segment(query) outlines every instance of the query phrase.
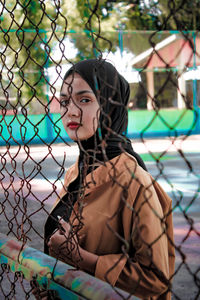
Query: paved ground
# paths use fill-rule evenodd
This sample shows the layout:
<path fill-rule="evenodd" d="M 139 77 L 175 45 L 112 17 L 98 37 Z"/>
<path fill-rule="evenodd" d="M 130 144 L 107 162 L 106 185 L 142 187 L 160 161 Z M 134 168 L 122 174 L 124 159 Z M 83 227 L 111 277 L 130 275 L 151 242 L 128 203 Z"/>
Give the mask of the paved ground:
<path fill-rule="evenodd" d="M 133 144 L 135 151 L 141 154 L 146 161 L 146 164 L 149 171 L 160 183 L 168 194 L 172 197 L 174 209 L 174 224 L 175 242 L 177 247 L 176 256 L 176 272 L 173 285 L 174 299 L 200 299 L 200 240 L 199 236 L 200 228 L 200 154 L 200 136 L 193 136 L 184 140 L 180 138 L 175 141 L 168 139 L 152 139 L 147 140 L 143 143 L 137 140 Z M 8 155 L 6 148 L 0 148 L 2 169 L 0 171 L 0 179 L 6 192 L 0 189 L 0 198 L 2 202 L 4 213 L 1 217 L 0 231 L 4 233 L 8 233 L 10 229 L 19 235 L 20 231 L 17 225 L 24 221 L 24 231 L 28 231 L 31 238 L 28 244 L 42 251 L 43 243 L 42 237 L 43 233 L 43 225 L 49 210 L 61 187 L 64 173 L 63 164 L 64 152 L 66 152 L 65 168 L 68 168 L 76 159 L 78 151 L 76 146 L 64 146 L 59 144 L 50 148 L 38 146 L 33 146 L 29 149 L 21 149 L 12 147 Z M 34 225 L 35 231 L 31 229 L 31 225 L 26 216 Z M 19 298 L 15 299 L 23 299 L 23 296 L 18 292 Z M 5 218 L 5 214 L 10 221 L 12 222 L 8 223 Z M 10 203 L 3 200 L 5 198 L 9 199 Z M 44 203 L 45 211 L 41 205 L 41 202 Z M 27 178 L 26 182 L 20 179 Z M 0 299 L 3 299 L 1 292 L 0 293 Z M 19 203 L 19 199 L 25 200 Z M 37 214 L 31 214 L 38 210 Z M 13 169 L 17 170 L 13 174 Z M 15 224 L 14 228 L 11 224 Z M 52 188 L 52 181 L 54 184 Z M 183 263 L 184 254 L 185 258 Z"/>

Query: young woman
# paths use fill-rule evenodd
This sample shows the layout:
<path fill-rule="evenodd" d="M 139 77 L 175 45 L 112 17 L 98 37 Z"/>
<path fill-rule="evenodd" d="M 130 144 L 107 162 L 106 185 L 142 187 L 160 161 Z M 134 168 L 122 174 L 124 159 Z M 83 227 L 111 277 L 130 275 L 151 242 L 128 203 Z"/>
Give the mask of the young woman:
<path fill-rule="evenodd" d="M 93 59 L 82 61 L 76 64 L 66 73 L 61 90 L 60 99 L 61 114 L 64 127 L 69 137 L 78 144 L 80 151 L 78 161 L 67 171 L 64 182 L 64 187 L 52 210 L 45 227 L 45 252 L 67 263 L 77 267 L 130 293 L 144 299 L 170 299 L 170 285 L 174 270 L 173 226 L 172 221 L 172 205 L 171 200 L 158 184 L 150 175 L 140 157 L 133 151 L 130 140 L 126 137 L 127 121 L 127 106 L 130 92 L 128 83 L 116 70 L 113 65 L 104 60 Z"/>

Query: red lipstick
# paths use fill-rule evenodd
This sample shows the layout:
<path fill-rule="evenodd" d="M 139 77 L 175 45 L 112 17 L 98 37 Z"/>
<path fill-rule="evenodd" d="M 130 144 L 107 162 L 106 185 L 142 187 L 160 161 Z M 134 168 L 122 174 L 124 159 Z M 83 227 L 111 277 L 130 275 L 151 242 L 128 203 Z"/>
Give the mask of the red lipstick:
<path fill-rule="evenodd" d="M 69 128 L 73 130 L 73 129 L 77 129 L 80 125 L 79 123 L 75 122 L 69 122 L 67 125 Z"/>

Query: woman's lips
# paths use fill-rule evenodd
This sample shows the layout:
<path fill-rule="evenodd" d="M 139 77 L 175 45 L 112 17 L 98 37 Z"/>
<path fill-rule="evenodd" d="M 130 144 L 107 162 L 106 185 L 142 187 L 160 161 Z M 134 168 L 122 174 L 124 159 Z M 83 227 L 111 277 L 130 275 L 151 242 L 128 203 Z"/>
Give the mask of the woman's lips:
<path fill-rule="evenodd" d="M 74 122 L 70 122 L 70 124 L 69 122 L 67 126 L 71 129 L 76 129 L 81 125 L 78 123 Z"/>

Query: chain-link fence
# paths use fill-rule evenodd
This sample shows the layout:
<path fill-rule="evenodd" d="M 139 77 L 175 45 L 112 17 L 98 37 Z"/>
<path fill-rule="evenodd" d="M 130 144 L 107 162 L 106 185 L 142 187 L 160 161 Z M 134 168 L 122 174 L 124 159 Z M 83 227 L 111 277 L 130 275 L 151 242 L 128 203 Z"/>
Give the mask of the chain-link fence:
<path fill-rule="evenodd" d="M 180 1 L 156 2 L 152 5 L 144 2 L 92 1 L 19 1 L 0 2 L 1 11 L 0 44 L 1 52 L 0 131 L 1 158 L 0 181 L 0 217 L 1 230 L 0 249 L 0 299 L 32 299 L 34 286 L 40 285 L 44 291 L 50 291 L 48 297 L 54 299 L 129 299 L 130 295 L 141 298 L 160 297 L 167 300 L 171 291 L 173 299 L 198 299 L 200 295 L 199 266 L 199 197 L 200 177 L 198 144 L 200 130 L 199 106 L 200 102 L 199 84 L 200 38 L 198 31 L 189 31 L 189 22 L 193 22 L 193 30 L 198 28 L 199 2 L 191 3 Z M 95 64 L 97 82 L 91 83 L 86 74 L 90 94 L 93 90 L 100 106 L 100 123 L 95 141 L 87 140 L 82 142 L 77 130 L 73 129 L 78 137 L 70 139 L 70 131 L 65 125 L 68 111 L 67 104 L 76 88 L 73 84 L 73 80 L 62 85 L 65 74 L 75 63 L 86 58 L 98 58 Z M 50 245 L 44 236 L 45 224 L 47 219 L 46 234 L 51 236 L 57 225 L 63 234 L 56 215 L 64 216 L 71 227 L 65 243 L 65 257 L 61 256 L 63 249 L 59 249 L 58 253 L 49 253 Z M 129 83 L 130 89 L 129 103 L 125 103 L 125 93 L 119 101 L 118 73 L 107 77 L 108 73 L 102 73 L 100 62 L 105 59 L 112 62 Z M 124 142 L 125 135 L 114 127 L 115 117 L 120 109 L 120 117 L 128 115 L 128 127 L 124 128 L 128 137 L 137 139 L 132 141 L 134 152 L 128 142 Z M 84 254 L 80 249 L 98 256 L 95 271 L 82 266 Z M 141 30 L 133 31 L 126 30 L 127 20 L 141 22 Z M 140 167 L 136 167 L 136 160 L 144 167 L 136 153 L 140 153 L 152 178 Z M 174 241 L 170 226 L 172 213 L 174 221 Z M 72 167 L 79 156 L 79 173 Z M 173 252 L 175 248 L 176 254 L 176 264 L 173 270 Z M 52 256 L 43 255 L 43 245 L 46 241 L 46 252 Z M 151 140 L 147 138 L 162 136 L 166 139 Z M 52 212 L 56 198 L 60 202 Z M 193 17 L 184 18 L 190 11 Z M 172 198 L 172 208 L 167 195 Z M 110 91 L 109 98 L 103 91 Z M 63 210 L 71 216 L 62 215 Z M 117 30 L 111 30 L 114 23 Z M 107 282 L 103 284 L 97 277 Z M 160 184 L 167 193 L 162 192 Z M 80 69 L 80 74 L 87 72 Z M 74 76 L 73 69 L 69 76 Z M 85 111 L 82 107 L 80 115 Z M 77 139 L 78 143 L 71 142 Z"/>

